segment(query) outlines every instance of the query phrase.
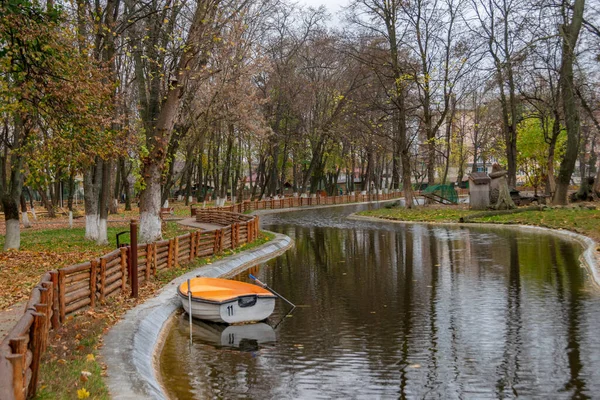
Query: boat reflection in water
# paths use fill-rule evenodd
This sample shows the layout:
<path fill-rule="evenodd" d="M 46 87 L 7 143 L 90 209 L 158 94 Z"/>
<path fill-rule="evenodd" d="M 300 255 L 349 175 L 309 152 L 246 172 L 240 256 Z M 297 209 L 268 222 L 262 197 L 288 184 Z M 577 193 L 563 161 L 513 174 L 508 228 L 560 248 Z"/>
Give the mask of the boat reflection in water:
<path fill-rule="evenodd" d="M 269 325 L 265 323 L 258 323 L 235 325 L 231 325 L 221 324 L 198 320 L 194 319 L 192 325 L 192 339 L 193 343 L 200 343 L 212 346 L 216 348 L 227 348 L 247 352 L 254 352 L 265 346 L 276 342 L 276 334 L 273 328 Z M 184 313 L 179 318 L 178 327 L 181 332 L 189 334 L 189 324 L 188 315 Z"/>

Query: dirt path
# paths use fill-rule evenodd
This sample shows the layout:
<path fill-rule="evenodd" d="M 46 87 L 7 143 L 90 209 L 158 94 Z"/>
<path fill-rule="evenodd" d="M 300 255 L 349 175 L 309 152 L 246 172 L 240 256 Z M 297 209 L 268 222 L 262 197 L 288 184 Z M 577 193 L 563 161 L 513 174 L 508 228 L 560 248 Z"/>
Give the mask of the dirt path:
<path fill-rule="evenodd" d="M 15 304 L 0 312 L 0 338 L 4 338 L 8 333 L 14 326 L 19 319 L 23 316 L 26 306 L 26 302 L 22 302 Z"/>

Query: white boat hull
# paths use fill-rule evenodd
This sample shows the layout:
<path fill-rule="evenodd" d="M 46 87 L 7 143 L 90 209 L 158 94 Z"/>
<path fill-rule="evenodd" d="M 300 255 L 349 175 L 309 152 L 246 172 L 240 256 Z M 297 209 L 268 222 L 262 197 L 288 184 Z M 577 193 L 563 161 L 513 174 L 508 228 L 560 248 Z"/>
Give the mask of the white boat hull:
<path fill-rule="evenodd" d="M 191 307 L 191 314 L 193 318 L 228 324 L 255 322 L 262 321 L 271 315 L 274 310 L 275 304 L 275 297 L 264 297 L 256 296 L 256 300 L 254 304 L 244 306 L 244 301 L 239 299 L 243 297 L 246 298 L 250 296 L 240 296 L 240 297 L 220 303 L 210 302 L 195 298 L 192 298 Z M 190 314 L 188 298 L 180 294 L 179 297 L 185 311 Z"/>

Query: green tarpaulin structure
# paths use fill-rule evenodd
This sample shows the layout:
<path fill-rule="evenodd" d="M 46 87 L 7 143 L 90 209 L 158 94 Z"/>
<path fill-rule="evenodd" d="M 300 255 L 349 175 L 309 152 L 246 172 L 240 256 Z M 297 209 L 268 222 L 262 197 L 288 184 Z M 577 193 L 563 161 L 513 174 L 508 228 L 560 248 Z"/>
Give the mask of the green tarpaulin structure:
<path fill-rule="evenodd" d="M 439 184 L 437 185 L 428 186 L 421 194 L 426 197 L 443 204 L 458 204 L 458 195 L 453 184 Z"/>

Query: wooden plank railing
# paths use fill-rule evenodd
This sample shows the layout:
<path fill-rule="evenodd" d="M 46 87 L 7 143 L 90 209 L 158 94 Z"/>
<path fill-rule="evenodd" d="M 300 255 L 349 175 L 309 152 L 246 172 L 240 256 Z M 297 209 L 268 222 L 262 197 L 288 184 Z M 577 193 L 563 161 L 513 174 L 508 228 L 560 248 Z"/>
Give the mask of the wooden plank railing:
<path fill-rule="evenodd" d="M 393 193 L 371 194 L 365 194 L 357 193 L 353 195 L 329 196 L 301 197 L 287 197 L 279 199 L 256 200 L 254 201 L 246 200 L 242 202 L 222 207 L 209 207 L 202 209 L 192 206 L 190 210 L 192 217 L 203 211 L 223 211 L 233 213 L 243 213 L 257 210 L 278 209 L 299 207 L 325 205 L 332 205 L 353 203 L 390 200 L 403 197 L 403 192 L 391 192 Z M 214 222 L 218 224 L 218 218 L 216 215 Z M 203 222 L 212 223 L 211 221 L 207 220 Z"/>
<path fill-rule="evenodd" d="M 62 268 L 44 274 L 39 284 L 33 289 L 24 314 L 13 328 L 0 343 L 0 400 L 19 400 L 34 397 L 36 392 L 40 361 L 48 343 L 50 329 L 56 329 L 65 322 L 67 316 L 91 308 L 101 306 L 106 298 L 127 290 L 129 285 L 130 258 L 131 246 L 120 248 L 98 258 L 83 263 Z M 196 218 L 202 222 L 221 225 L 222 228 L 207 232 L 197 231 L 185 234 L 169 240 L 164 240 L 149 244 L 139 244 L 137 253 L 138 281 L 143 282 L 152 278 L 158 271 L 176 266 L 191 261 L 195 258 L 215 255 L 226 249 L 232 249 L 251 242 L 259 235 L 259 217 L 218 210 L 198 211 Z"/>

